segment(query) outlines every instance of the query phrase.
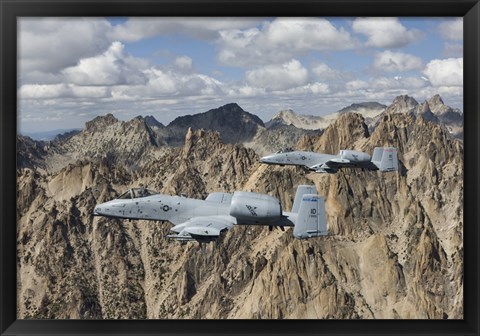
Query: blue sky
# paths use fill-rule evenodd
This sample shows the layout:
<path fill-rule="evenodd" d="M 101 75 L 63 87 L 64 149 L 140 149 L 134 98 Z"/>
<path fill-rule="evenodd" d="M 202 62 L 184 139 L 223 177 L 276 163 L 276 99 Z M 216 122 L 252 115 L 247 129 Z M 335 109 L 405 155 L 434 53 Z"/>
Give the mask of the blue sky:
<path fill-rule="evenodd" d="M 198 113 L 233 102 L 266 121 L 282 109 L 291 108 L 300 114 L 327 115 L 353 103 L 372 101 L 388 104 L 398 95 L 407 94 L 422 102 L 438 92 L 449 106 L 463 109 L 463 23 L 462 18 L 311 18 L 21 18 L 18 22 L 18 73 L 19 129 L 20 133 L 83 127 L 85 122 L 97 116 L 112 113 L 121 120 L 127 120 L 139 115 L 152 115 L 165 125 L 180 115 Z"/>

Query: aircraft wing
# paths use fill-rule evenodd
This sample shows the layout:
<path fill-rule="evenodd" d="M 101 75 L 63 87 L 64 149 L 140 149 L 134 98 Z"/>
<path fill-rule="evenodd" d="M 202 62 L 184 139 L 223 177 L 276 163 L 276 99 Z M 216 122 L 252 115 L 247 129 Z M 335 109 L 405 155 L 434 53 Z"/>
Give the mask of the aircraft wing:
<path fill-rule="evenodd" d="M 345 167 L 345 168 L 352 167 L 356 167 L 374 170 L 378 169 L 369 161 L 364 161 L 360 162 L 356 161 L 352 161 L 348 159 L 342 158 L 333 158 L 323 162 L 315 165 L 309 168 L 319 173 L 336 173 L 340 168 Z"/>
<path fill-rule="evenodd" d="M 347 160 L 338 158 L 333 158 L 335 159 L 331 159 L 321 162 L 309 167 L 309 169 L 314 171 L 318 173 L 335 173 L 337 172 L 339 168 L 346 166 L 351 161 Z"/>
<path fill-rule="evenodd" d="M 203 216 L 199 217 L 194 217 L 183 223 L 174 226 L 170 229 L 174 234 L 167 235 L 166 237 L 172 239 L 183 241 L 191 241 L 208 242 L 217 239 L 223 231 L 230 229 L 236 222 L 235 218 L 228 216 Z"/>

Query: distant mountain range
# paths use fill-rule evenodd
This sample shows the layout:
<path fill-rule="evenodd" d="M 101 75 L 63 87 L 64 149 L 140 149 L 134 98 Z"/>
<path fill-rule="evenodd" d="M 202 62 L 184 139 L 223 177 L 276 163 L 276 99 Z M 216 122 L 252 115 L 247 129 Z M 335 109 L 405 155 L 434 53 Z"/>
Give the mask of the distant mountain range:
<path fill-rule="evenodd" d="M 21 135 L 27 136 L 34 140 L 41 141 L 49 141 L 54 140 L 56 136 L 61 136 L 65 134 L 68 135 L 72 133 L 70 132 L 78 132 L 82 130 L 78 128 L 70 128 L 68 129 L 58 129 L 49 131 L 39 132 L 23 132 L 23 134 Z"/>
<path fill-rule="evenodd" d="M 388 106 L 375 102 L 356 103 L 346 107 L 334 113 L 322 117 L 318 116 L 296 114 L 292 109 L 281 111 L 268 122 L 264 124 L 268 127 L 281 124 L 293 126 L 304 129 L 313 129 L 326 128 L 340 116 L 346 113 L 357 113 L 363 116 L 368 127 L 371 133 L 379 121 L 385 114 L 398 113 L 410 113 L 417 117 L 420 117 L 428 121 L 445 125 L 452 136 L 461 139 L 463 138 L 463 113 L 458 109 L 454 109 L 444 104 L 442 99 L 438 94 L 420 104 L 412 97 L 406 95 L 402 95 L 395 98 L 392 103 Z"/>
<path fill-rule="evenodd" d="M 367 102 L 363 103 L 356 103 L 346 107 L 334 113 L 323 116 L 304 115 L 295 113 L 294 111 L 290 109 L 281 111 L 274 116 L 270 121 L 265 124 L 269 127 L 280 124 L 291 125 L 303 129 L 323 129 L 327 127 L 340 116 L 346 113 L 359 113 L 366 119 L 367 123 L 381 114 L 385 110 L 386 105 L 374 102 Z"/>
<path fill-rule="evenodd" d="M 412 97 L 405 95 L 396 97 L 390 105 L 384 105 L 377 102 L 365 102 L 352 104 L 333 113 L 323 116 L 305 115 L 299 114 L 290 109 L 280 111 L 270 120 L 264 123 L 257 115 L 244 111 L 237 103 L 231 103 L 205 112 L 192 115 L 179 116 L 166 126 L 157 120 L 154 116 L 136 117 L 142 119 L 145 123 L 155 134 L 157 145 L 182 146 L 184 141 L 184 136 L 188 128 L 197 129 L 208 129 L 220 132 L 223 141 L 227 143 L 250 143 L 254 138 L 260 139 L 259 133 L 266 129 L 274 133 L 284 133 L 286 129 L 281 127 L 286 126 L 294 135 L 293 140 L 298 140 L 301 135 L 312 134 L 308 131 L 314 131 L 319 134 L 334 121 L 344 114 L 349 113 L 357 113 L 363 116 L 370 131 L 374 129 L 380 118 L 386 114 L 393 113 L 412 113 L 416 116 L 432 122 L 444 124 L 452 135 L 458 139 L 463 139 L 463 113 L 459 109 L 455 109 L 446 105 L 438 94 L 420 104 Z M 63 129 L 45 132 L 27 133 L 23 134 L 35 140 L 46 141 L 52 141 L 58 136 L 60 140 L 80 133 L 82 129 Z M 273 134 L 274 138 L 278 138 L 278 134 Z"/>

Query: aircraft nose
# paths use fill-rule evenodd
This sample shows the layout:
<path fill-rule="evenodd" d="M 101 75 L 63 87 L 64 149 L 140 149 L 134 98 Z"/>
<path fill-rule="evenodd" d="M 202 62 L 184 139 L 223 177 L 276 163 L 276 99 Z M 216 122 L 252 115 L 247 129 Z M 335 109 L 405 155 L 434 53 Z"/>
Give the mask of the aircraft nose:
<path fill-rule="evenodd" d="M 101 213 L 101 208 L 99 206 L 95 206 L 94 210 L 93 211 L 93 215 L 95 216 L 99 216 L 103 215 Z"/>
<path fill-rule="evenodd" d="M 271 156 L 265 156 L 261 158 L 260 158 L 259 162 L 262 163 L 270 163 Z"/>

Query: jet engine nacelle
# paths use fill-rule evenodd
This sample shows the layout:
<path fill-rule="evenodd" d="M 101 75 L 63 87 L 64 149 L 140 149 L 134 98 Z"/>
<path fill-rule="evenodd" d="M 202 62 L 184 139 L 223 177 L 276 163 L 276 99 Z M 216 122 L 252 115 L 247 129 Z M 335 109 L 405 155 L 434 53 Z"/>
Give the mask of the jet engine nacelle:
<path fill-rule="evenodd" d="M 240 192 L 238 191 L 233 194 L 230 210 L 230 215 L 237 218 L 247 219 L 256 222 L 261 222 L 277 220 L 282 216 L 282 209 L 279 200 L 271 196 L 267 195 L 250 192 Z"/>
<path fill-rule="evenodd" d="M 371 159 L 370 155 L 366 153 L 358 151 L 348 150 L 342 150 L 341 149 L 340 154 L 341 159 L 349 160 L 351 162 L 369 162 Z"/>

